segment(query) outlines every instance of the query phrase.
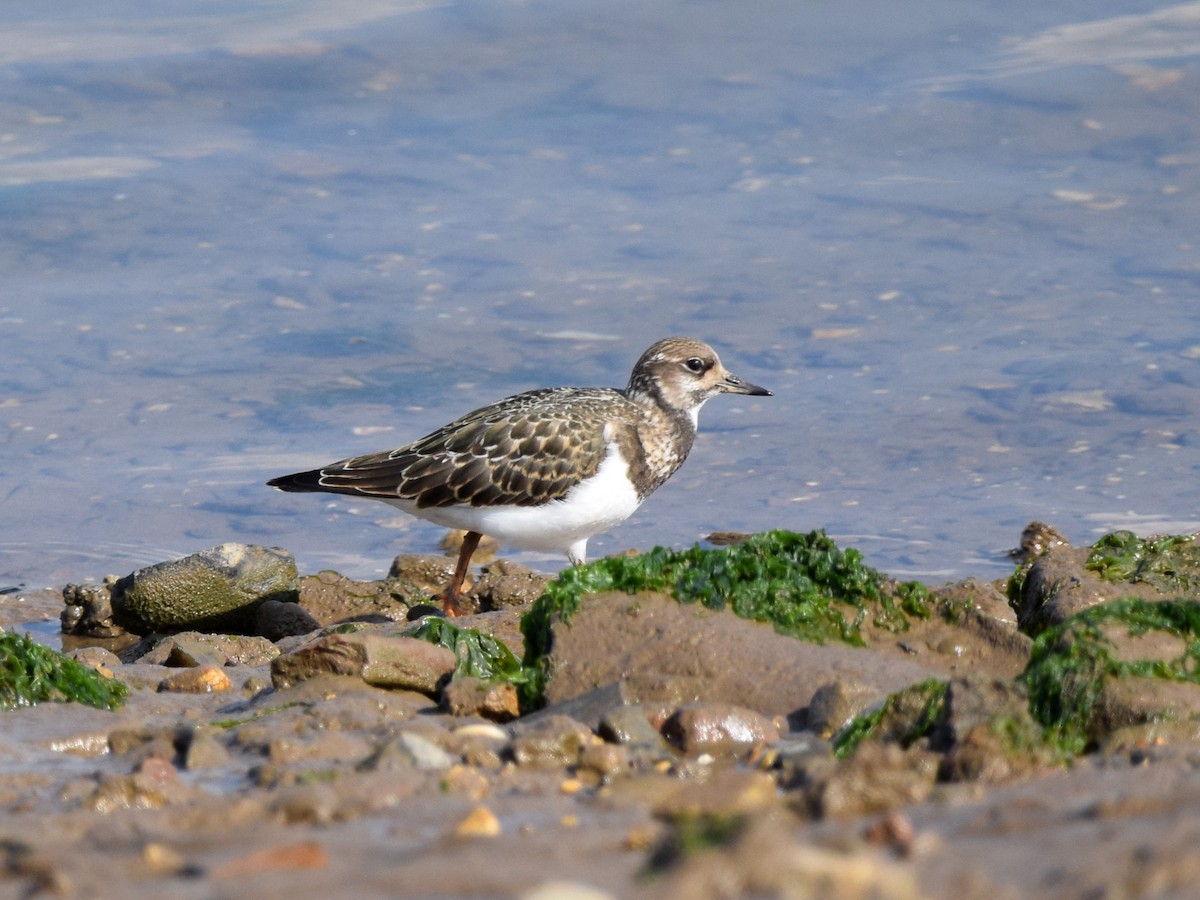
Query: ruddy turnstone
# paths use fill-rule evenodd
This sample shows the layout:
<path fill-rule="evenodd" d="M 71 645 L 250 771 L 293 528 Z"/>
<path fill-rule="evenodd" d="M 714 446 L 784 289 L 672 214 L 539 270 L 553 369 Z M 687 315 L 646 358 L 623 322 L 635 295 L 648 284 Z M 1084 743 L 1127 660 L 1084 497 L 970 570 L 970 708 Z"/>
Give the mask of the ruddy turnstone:
<path fill-rule="evenodd" d="M 414 442 L 392 450 L 345 459 L 320 468 L 272 479 L 268 485 L 290 492 L 329 492 L 381 500 L 413 515 L 445 527 L 466 530 L 452 582 L 443 596 L 446 614 L 459 614 L 458 599 L 472 556 L 483 533 L 515 548 L 563 552 L 575 566 L 585 561 L 587 539 L 622 522 L 680 467 L 693 445 L 701 406 L 720 392 L 770 397 L 771 392 L 729 373 L 711 347 L 691 338 L 671 337 L 651 345 L 636 362 L 626 388 L 549 388 L 519 394 L 476 410 Z"/>

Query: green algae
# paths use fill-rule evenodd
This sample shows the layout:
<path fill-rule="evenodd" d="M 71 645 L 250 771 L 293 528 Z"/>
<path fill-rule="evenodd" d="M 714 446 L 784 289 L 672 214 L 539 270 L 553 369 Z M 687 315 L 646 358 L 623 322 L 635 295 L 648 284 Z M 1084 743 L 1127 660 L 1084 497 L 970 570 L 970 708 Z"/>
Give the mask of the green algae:
<path fill-rule="evenodd" d="M 1085 752 L 1091 744 L 1090 726 L 1104 686 L 1108 680 L 1126 677 L 1145 677 L 1200 684 L 1200 602 L 1190 599 L 1148 601 L 1136 598 L 1122 598 L 1080 612 L 1060 624 L 1046 629 L 1035 641 L 1026 671 L 1020 676 L 1029 691 L 1031 712 L 1061 749 L 1074 754 Z M 1180 638 L 1185 649 L 1176 659 L 1121 659 L 1114 653 L 1115 645 L 1104 630 L 1113 628 L 1124 628 L 1131 637 L 1159 630 Z"/>
<path fill-rule="evenodd" d="M 1159 536 L 1143 539 L 1128 531 L 1117 531 L 1104 536 L 1092 545 L 1085 567 L 1109 582 L 1147 583 L 1163 594 L 1195 595 L 1200 588 L 1200 547 L 1193 535 Z"/>
<path fill-rule="evenodd" d="M 115 709 L 122 705 L 127 694 L 127 686 L 48 648 L 42 646 L 27 637 L 6 631 L 0 635 L 0 709 L 10 709 L 45 702 L 77 702 L 103 709 Z"/>
<path fill-rule="evenodd" d="M 822 530 L 803 533 L 777 530 L 754 534 L 735 546 L 708 549 L 697 546 L 679 552 L 659 547 L 647 553 L 633 556 L 609 557 L 561 572 L 521 620 L 526 649 L 524 665 L 532 674 L 522 693 L 522 706 L 536 707 L 540 702 L 544 678 L 543 664 L 551 649 L 551 626 L 556 617 L 567 623 L 587 594 L 615 591 L 633 594 L 643 591 L 666 592 L 682 603 L 699 603 L 712 610 L 727 609 L 744 618 L 771 623 L 778 632 L 817 644 L 833 640 L 865 647 L 862 627 L 869 617 L 874 626 L 894 633 L 909 629 L 910 618 L 928 618 L 932 613 L 929 590 L 916 581 L 895 586 L 881 573 L 863 563 L 861 553 L 852 547 L 842 551 Z"/>
<path fill-rule="evenodd" d="M 519 687 L 529 680 L 532 674 L 523 667 L 520 661 L 505 643 L 491 635 L 485 634 L 476 629 L 457 626 L 445 618 L 430 616 L 418 626 L 402 633 L 406 636 L 421 639 L 455 651 L 457 663 L 453 678 L 469 676 L 487 680 L 497 680 L 511 683 Z"/>
<path fill-rule="evenodd" d="M 858 715 L 835 735 L 832 742 L 835 756 L 840 759 L 848 757 L 866 740 L 887 740 L 896 742 L 905 748 L 932 733 L 942 719 L 949 682 L 931 678 L 889 695 L 876 709 Z"/>
<path fill-rule="evenodd" d="M 803 534 L 783 530 L 754 534 L 741 544 L 724 548 L 675 551 L 659 547 L 642 555 L 606 558 L 564 571 L 550 584 L 523 621 L 522 628 L 535 659 L 548 651 L 549 623 L 554 614 L 568 621 L 584 595 L 615 590 L 631 594 L 643 591 L 662 591 L 685 603 L 698 602 L 713 610 L 728 609 L 741 617 L 772 623 L 777 631 L 817 643 L 833 640 L 863 646 L 861 626 L 869 614 L 877 626 L 897 632 L 908 629 L 908 616 L 930 616 L 927 588 L 913 581 L 890 591 L 885 576 L 864 564 L 860 552 L 852 548 L 842 551 L 822 530 Z"/>

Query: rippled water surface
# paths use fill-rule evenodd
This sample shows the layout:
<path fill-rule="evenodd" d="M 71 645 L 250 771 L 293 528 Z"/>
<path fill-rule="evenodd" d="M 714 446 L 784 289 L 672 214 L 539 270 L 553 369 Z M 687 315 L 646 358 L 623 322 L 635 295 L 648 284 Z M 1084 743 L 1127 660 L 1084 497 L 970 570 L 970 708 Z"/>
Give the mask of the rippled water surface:
<path fill-rule="evenodd" d="M 1200 385 L 1200 2 L 1165 8 L 1147 2 L 920 2 L 897 19 L 893 2 L 403 2 L 113 2 L 0 8 L 0 586 L 90 579 L 234 539 L 289 547 L 305 572 L 332 565 L 359 577 L 383 572 L 394 552 L 432 550 L 441 533 L 382 504 L 277 493 L 262 486 L 267 477 L 411 440 L 463 411 L 532 386 L 624 383 L 635 357 L 655 338 L 679 332 L 714 342 L 731 370 L 775 390 L 774 398 L 717 398 L 703 410 L 702 434 L 688 464 L 623 527 L 592 540 L 591 554 L 691 543 L 715 529 L 824 528 L 890 573 L 930 580 L 1008 572 L 1002 554 L 1030 518 L 1046 519 L 1080 542 L 1117 526 L 1146 532 L 1197 528 Z M 551 568 L 562 561 L 525 553 L 518 558 Z"/>

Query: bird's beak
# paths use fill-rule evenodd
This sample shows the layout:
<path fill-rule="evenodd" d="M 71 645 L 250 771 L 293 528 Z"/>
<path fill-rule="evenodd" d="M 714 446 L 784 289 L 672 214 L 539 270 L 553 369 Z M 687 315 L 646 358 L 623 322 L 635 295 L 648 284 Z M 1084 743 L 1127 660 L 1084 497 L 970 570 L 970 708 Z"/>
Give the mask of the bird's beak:
<path fill-rule="evenodd" d="M 772 396 L 772 392 L 769 390 L 744 380 L 729 372 L 720 384 L 722 392 L 759 396 Z"/>

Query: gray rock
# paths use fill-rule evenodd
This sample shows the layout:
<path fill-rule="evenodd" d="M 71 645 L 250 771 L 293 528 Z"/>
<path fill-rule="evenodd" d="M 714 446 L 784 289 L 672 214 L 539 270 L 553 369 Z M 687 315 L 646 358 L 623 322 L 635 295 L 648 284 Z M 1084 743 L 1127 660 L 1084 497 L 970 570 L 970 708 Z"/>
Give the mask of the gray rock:
<path fill-rule="evenodd" d="M 117 581 L 112 587 L 112 610 L 115 623 L 138 633 L 149 631 L 171 632 L 187 630 L 243 633 L 254 631 L 256 607 L 268 600 L 295 601 L 298 597 L 298 576 L 294 558 L 283 549 L 228 543 L 177 560 L 160 563 L 139 570 Z"/>
<path fill-rule="evenodd" d="M 455 763 L 455 759 L 431 739 L 412 731 L 402 731 L 392 739 L 383 744 L 365 761 L 358 767 L 362 770 L 390 772 L 413 768 L 424 771 L 440 771 L 448 769 Z"/>
<path fill-rule="evenodd" d="M 268 600 L 259 605 L 256 612 L 256 633 L 272 642 L 288 637 L 309 634 L 321 628 L 320 624 L 313 616 L 297 603 Z"/>

